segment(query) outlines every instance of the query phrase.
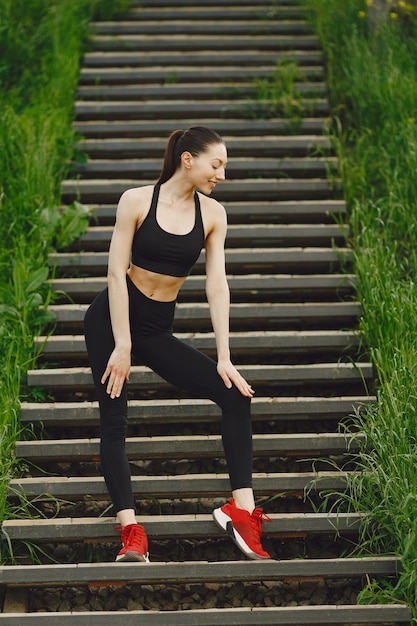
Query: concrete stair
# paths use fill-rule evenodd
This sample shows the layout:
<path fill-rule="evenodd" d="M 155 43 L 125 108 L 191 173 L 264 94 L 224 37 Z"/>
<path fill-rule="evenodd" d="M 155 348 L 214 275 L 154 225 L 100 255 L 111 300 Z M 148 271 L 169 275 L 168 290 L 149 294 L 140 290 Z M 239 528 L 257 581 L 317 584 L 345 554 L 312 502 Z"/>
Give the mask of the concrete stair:
<path fill-rule="evenodd" d="M 399 559 L 372 555 L 362 558 L 348 557 L 366 512 L 337 512 L 334 505 L 348 478 L 359 471 L 355 462 L 362 435 L 349 429 L 349 416 L 373 402 L 373 374 L 357 328 L 362 309 L 356 299 L 345 207 L 337 174 L 337 161 L 326 133 L 327 101 L 323 55 L 317 37 L 310 31 L 306 7 L 296 0 L 235 0 L 200 7 L 194 0 L 140 0 L 119 21 L 94 23 L 91 47 L 84 57 L 73 126 L 80 136 L 70 177 L 62 183 L 63 202 L 81 201 L 92 209 L 91 223 L 85 235 L 68 249 L 51 255 L 54 321 L 49 334 L 36 339 L 40 354 L 38 367 L 27 374 L 32 397 L 21 400 L 21 422 L 37 436 L 21 438 L 15 452 L 25 471 L 9 483 L 10 502 L 24 495 L 34 518 L 3 520 L 2 533 L 14 548 L 15 563 L 0 567 L 0 586 L 5 592 L 0 622 L 10 625 L 154 624 L 160 626 L 292 625 L 409 624 L 411 611 L 403 604 L 359 606 L 354 595 L 367 579 L 395 578 L 402 568 Z M 127 444 L 139 522 L 144 524 L 151 543 L 151 564 L 113 563 L 120 537 L 107 510 L 109 500 L 99 466 L 99 416 L 82 333 L 83 316 L 91 300 L 106 286 L 107 255 L 118 197 L 128 187 L 155 183 L 169 132 L 195 124 L 210 125 L 224 136 L 229 152 L 228 179 L 214 194 L 226 206 L 229 224 L 225 253 L 232 298 L 230 339 L 234 362 L 257 391 L 253 400 L 254 486 L 258 501 L 272 521 L 264 524 L 264 541 L 272 561 L 247 561 L 213 522 L 210 510 L 227 500 L 230 488 L 221 444 L 219 408 L 208 400 L 191 398 L 139 364 L 134 364 L 129 385 L 130 429 Z M 174 331 L 180 338 L 208 354 L 215 355 L 215 343 L 204 295 L 204 251 L 180 293 Z M 287 71 L 290 63 L 297 65 L 292 91 L 296 104 L 289 116 L 279 104 L 271 114 L 270 101 L 260 97 L 255 83 Z M 52 592 L 66 600 L 46 609 L 39 598 Z M 114 604 L 121 593 L 126 597 L 125 605 Z"/>

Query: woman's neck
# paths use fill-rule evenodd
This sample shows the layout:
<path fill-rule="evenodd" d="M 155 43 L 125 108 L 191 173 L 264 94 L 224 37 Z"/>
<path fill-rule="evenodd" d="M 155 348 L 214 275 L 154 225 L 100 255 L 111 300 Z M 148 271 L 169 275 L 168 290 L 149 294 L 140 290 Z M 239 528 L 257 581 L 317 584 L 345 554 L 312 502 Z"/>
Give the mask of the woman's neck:
<path fill-rule="evenodd" d="M 166 202 L 167 200 L 173 205 L 180 203 L 186 203 L 194 201 L 195 186 L 179 172 L 176 172 L 170 179 L 162 184 L 161 186 Z"/>

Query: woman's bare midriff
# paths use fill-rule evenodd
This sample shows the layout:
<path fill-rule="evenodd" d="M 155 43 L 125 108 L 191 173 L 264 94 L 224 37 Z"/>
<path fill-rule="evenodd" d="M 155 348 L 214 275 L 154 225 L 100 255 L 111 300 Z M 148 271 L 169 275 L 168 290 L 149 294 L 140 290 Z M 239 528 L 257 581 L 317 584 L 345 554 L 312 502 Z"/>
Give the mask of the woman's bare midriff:
<path fill-rule="evenodd" d="M 135 285 L 146 297 L 162 302 L 171 302 L 176 300 L 179 291 L 187 277 L 178 277 L 160 274 L 147 270 L 131 264 L 127 272 L 129 277 Z"/>

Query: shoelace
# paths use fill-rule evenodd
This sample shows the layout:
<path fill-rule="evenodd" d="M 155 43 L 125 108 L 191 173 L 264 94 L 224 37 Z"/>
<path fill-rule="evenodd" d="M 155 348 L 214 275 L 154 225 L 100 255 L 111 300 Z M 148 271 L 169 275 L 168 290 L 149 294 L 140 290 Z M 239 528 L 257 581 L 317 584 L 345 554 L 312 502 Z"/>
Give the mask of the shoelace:
<path fill-rule="evenodd" d="M 144 526 L 137 524 L 132 524 L 132 525 L 125 527 L 119 525 L 114 528 L 118 532 L 122 532 L 122 538 L 121 540 L 124 547 L 129 544 L 133 547 L 131 548 L 135 548 L 139 551 L 141 547 L 141 542 L 143 537 L 144 531 Z"/>
<path fill-rule="evenodd" d="M 268 522 L 272 522 L 269 516 L 265 514 L 261 508 L 256 508 L 250 517 L 252 527 L 256 537 L 259 542 L 262 535 L 262 521 Z"/>

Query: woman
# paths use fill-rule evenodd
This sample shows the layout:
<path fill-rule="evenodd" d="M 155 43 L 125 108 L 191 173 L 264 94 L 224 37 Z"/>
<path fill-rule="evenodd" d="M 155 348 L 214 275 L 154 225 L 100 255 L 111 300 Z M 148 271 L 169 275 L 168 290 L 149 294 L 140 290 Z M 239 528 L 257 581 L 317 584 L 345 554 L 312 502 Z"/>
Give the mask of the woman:
<path fill-rule="evenodd" d="M 169 382 L 216 403 L 222 408 L 222 439 L 231 483 L 232 497 L 229 503 L 213 511 L 215 522 L 230 534 L 241 550 L 252 559 L 269 559 L 261 544 L 263 510 L 255 507 L 252 486 L 252 444 L 250 406 L 253 390 L 231 363 L 228 343 L 229 325 L 229 290 L 226 278 L 224 248 L 227 226 L 225 209 L 216 201 L 208 197 L 217 184 L 225 179 L 227 152 L 224 142 L 216 132 L 203 126 L 194 126 L 185 131 L 177 130 L 171 134 L 166 148 L 162 172 L 156 185 L 129 189 L 120 198 L 109 254 L 108 287 L 93 301 L 85 316 L 85 335 L 90 362 L 100 406 L 101 466 L 122 532 L 122 547 L 115 561 L 149 561 L 147 538 L 143 527 L 136 522 L 129 466 L 125 450 L 127 423 L 127 390 L 132 354 Z M 205 245 L 206 254 L 206 291 L 217 347 L 217 362 L 174 337 L 172 333 L 172 325 L 178 292 Z"/>

